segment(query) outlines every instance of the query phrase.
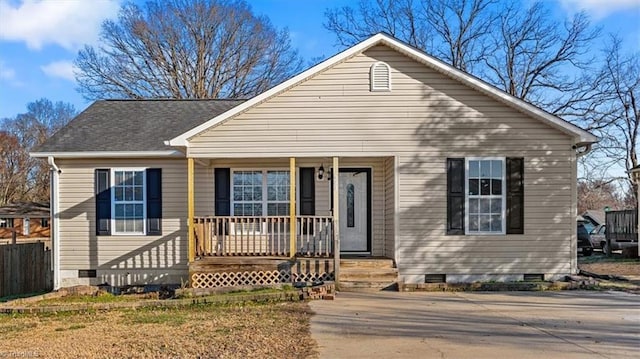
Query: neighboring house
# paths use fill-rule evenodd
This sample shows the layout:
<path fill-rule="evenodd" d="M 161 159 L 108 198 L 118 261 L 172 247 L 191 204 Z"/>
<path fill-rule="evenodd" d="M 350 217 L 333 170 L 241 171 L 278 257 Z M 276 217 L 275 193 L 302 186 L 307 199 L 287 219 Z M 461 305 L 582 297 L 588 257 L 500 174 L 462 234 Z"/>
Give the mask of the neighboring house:
<path fill-rule="evenodd" d="M 13 237 L 14 231 L 18 240 L 32 239 L 36 238 L 41 239 L 48 239 L 50 235 L 50 214 L 49 203 L 25 202 L 9 204 L 0 207 L 0 243 L 9 242 Z"/>
<path fill-rule="evenodd" d="M 256 268 L 263 259 L 297 256 L 296 269 L 306 266 L 309 276 L 291 275 L 295 278 L 331 278 L 336 270 L 341 281 L 345 267 L 336 258 L 388 259 L 396 268 L 399 281 L 421 283 L 436 278 L 450 282 L 485 280 L 522 280 L 527 273 L 554 279 L 576 272 L 576 158 L 598 140 L 593 135 L 386 35 L 380 33 L 344 51 L 260 95 L 247 100 L 190 100 L 96 101 L 31 155 L 48 159 L 53 171 L 55 286 L 107 282 L 115 286 L 136 283 L 179 283 L 187 278 L 195 286 L 247 283 L 289 278 L 280 266 L 276 272 Z M 226 265 L 224 273 L 208 273 L 202 264 Z"/>

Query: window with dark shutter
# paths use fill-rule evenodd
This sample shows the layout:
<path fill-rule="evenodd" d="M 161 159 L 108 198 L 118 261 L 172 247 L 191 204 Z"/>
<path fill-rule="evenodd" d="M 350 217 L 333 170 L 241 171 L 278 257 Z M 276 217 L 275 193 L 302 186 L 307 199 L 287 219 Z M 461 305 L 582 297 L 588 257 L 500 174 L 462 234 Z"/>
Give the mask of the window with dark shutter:
<path fill-rule="evenodd" d="M 95 169 L 95 191 L 96 213 L 96 235 L 111 235 L 111 197 L 110 174 L 110 169 Z"/>
<path fill-rule="evenodd" d="M 447 224 L 446 235 L 464 235 L 465 233 L 464 227 L 465 217 L 465 165 L 464 158 L 447 158 Z"/>
<path fill-rule="evenodd" d="M 506 186 L 507 190 L 506 207 L 506 234 L 524 234 L 524 158 L 506 158 Z"/>
<path fill-rule="evenodd" d="M 161 173 L 161 169 L 156 168 L 146 170 L 146 189 L 147 229 L 147 235 L 161 235 L 162 233 L 161 225 L 162 221 L 162 196 Z"/>
<path fill-rule="evenodd" d="M 230 168 L 215 168 L 214 172 L 215 182 L 215 216 L 230 216 L 230 196 L 231 190 L 230 185 L 231 183 Z"/>

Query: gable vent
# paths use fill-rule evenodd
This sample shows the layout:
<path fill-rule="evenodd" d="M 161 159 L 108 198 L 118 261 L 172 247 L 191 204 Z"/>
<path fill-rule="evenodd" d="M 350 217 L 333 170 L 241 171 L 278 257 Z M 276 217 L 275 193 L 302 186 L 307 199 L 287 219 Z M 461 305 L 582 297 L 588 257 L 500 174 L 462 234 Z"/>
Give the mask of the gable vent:
<path fill-rule="evenodd" d="M 370 87 L 371 91 L 391 91 L 391 78 L 390 67 L 386 63 L 378 62 L 371 66 L 370 73 Z"/>

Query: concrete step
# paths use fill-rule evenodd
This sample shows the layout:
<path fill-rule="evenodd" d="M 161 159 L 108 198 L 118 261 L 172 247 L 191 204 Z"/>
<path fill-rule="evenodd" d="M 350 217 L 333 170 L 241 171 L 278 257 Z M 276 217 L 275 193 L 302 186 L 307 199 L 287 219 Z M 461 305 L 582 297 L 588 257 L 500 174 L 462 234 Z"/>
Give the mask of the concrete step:
<path fill-rule="evenodd" d="M 348 269 L 341 269 L 340 274 L 340 281 L 368 281 L 377 283 L 382 282 L 395 282 L 397 279 L 398 271 L 394 268 L 350 268 Z"/>
<path fill-rule="evenodd" d="M 344 258 L 340 260 L 340 264 L 341 268 L 394 268 L 394 263 L 392 259 L 382 258 Z"/>
<path fill-rule="evenodd" d="M 340 291 L 351 292 L 364 292 L 386 290 L 397 290 L 396 283 L 395 281 L 389 282 L 383 282 L 375 283 L 368 281 L 340 281 Z"/>

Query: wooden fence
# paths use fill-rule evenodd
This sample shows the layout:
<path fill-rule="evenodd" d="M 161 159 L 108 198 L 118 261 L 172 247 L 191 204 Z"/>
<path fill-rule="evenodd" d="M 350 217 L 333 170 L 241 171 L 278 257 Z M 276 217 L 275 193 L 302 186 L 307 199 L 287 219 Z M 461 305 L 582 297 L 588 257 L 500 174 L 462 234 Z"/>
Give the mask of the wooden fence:
<path fill-rule="evenodd" d="M 610 211 L 606 213 L 606 234 L 607 240 L 614 240 L 617 242 L 629 242 L 636 241 L 638 237 L 637 230 L 638 230 L 637 225 L 638 214 L 637 210 L 620 210 L 618 211 Z"/>
<path fill-rule="evenodd" d="M 52 289 L 53 285 L 53 275 L 51 265 L 51 250 L 46 250 L 43 242 L 34 243 L 14 244 L 0 245 L 0 297 L 48 291 Z"/>

